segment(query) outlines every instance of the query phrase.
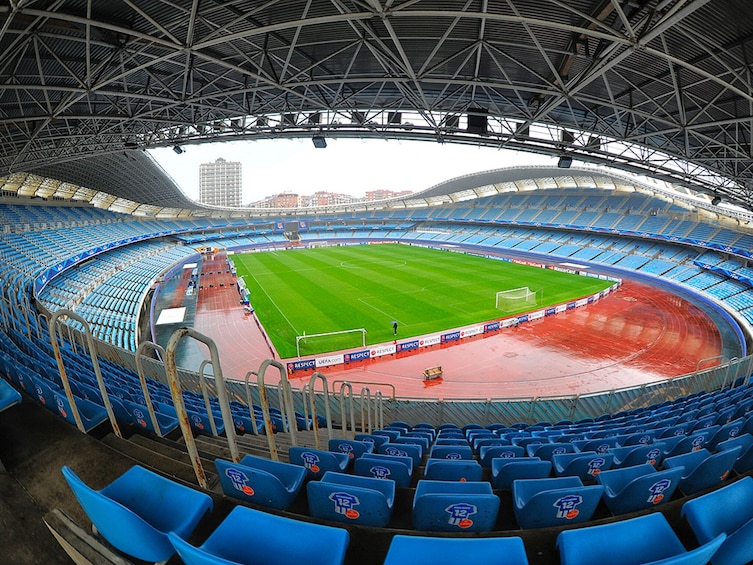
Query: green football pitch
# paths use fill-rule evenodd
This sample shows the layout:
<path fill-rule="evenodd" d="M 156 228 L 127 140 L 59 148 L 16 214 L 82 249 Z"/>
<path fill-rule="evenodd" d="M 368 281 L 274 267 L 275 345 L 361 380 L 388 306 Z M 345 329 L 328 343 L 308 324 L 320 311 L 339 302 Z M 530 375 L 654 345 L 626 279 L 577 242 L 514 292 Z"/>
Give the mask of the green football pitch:
<path fill-rule="evenodd" d="M 281 358 L 296 357 L 296 336 L 365 328 L 367 345 L 394 340 L 392 322 L 398 322 L 398 338 L 402 339 L 501 318 L 520 312 L 566 302 L 598 292 L 613 284 L 607 281 L 466 254 L 397 244 L 381 244 L 300 249 L 234 255 L 233 260 L 239 277 L 244 279 L 250 294 L 250 302 Z M 362 344 L 361 332 L 300 340 L 300 356 L 358 347 Z M 496 308 L 496 292 L 522 287 L 538 292 L 536 306 L 529 304 L 512 311 L 502 311 Z"/>

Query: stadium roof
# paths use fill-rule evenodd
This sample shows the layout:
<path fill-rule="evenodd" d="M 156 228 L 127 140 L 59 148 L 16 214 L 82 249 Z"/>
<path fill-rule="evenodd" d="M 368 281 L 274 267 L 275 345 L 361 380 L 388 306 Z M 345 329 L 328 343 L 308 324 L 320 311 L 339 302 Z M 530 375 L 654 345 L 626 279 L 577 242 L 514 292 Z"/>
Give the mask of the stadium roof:
<path fill-rule="evenodd" d="M 146 148 L 236 138 L 254 139 L 299 136 L 321 139 L 336 136 L 424 139 L 535 151 L 642 172 L 753 209 L 753 88 L 750 63 L 753 59 L 753 14 L 747 0 L 490 0 L 329 0 L 229 1 L 11 0 L 0 12 L 0 175 L 28 172 L 112 194 L 114 201 L 142 203 L 142 211 L 195 207 L 142 151 Z"/>

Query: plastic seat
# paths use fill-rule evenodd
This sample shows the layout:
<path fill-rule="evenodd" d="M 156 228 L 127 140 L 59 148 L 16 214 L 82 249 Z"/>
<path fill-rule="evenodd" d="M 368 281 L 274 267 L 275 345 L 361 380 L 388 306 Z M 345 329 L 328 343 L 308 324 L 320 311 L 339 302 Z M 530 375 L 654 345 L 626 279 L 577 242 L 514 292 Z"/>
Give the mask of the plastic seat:
<path fill-rule="evenodd" d="M 557 538 L 557 544 L 560 554 L 561 565 L 591 565 L 605 563 L 612 565 L 706 565 L 725 540 L 724 533 L 692 551 L 687 551 L 665 518 L 661 513 L 652 513 L 637 517 L 600 525 L 567 530 L 560 532 Z"/>
<path fill-rule="evenodd" d="M 0 379 L 0 412 L 1 412 L 22 401 L 21 394 L 12 387 L 7 381 Z"/>
<path fill-rule="evenodd" d="M 610 450 L 614 458 L 612 468 L 621 468 L 648 463 L 657 468 L 660 466 L 664 456 L 663 452 L 664 444 L 660 443 L 644 445 L 640 444 L 614 448 Z"/>
<path fill-rule="evenodd" d="M 418 467 L 421 463 L 422 457 L 422 449 L 420 445 L 406 444 L 386 443 L 378 448 L 378 452 L 385 455 L 405 457 L 409 457 L 413 459 L 414 467 Z"/>
<path fill-rule="evenodd" d="M 405 457 L 380 454 L 367 453 L 355 461 L 354 468 L 354 472 L 356 475 L 381 479 L 392 479 L 398 488 L 406 488 L 410 486 L 414 462 L 411 457 Z"/>
<path fill-rule="evenodd" d="M 552 460 L 553 455 L 559 455 L 567 453 L 576 453 L 576 446 L 572 443 L 548 443 L 546 444 L 536 444 L 528 445 L 526 449 L 529 457 L 535 456 L 545 460 Z"/>
<path fill-rule="evenodd" d="M 415 445 L 421 447 L 421 456 L 429 450 L 430 442 L 428 438 L 424 437 L 418 437 L 406 436 L 404 435 L 392 441 L 392 443 L 400 445 Z"/>
<path fill-rule="evenodd" d="M 722 487 L 684 503 L 681 514 L 688 522 L 700 544 L 705 544 L 722 534 L 726 534 L 726 540 L 710 560 L 713 565 L 737 565 L 753 561 L 753 489 L 753 478 L 748 476 L 726 486 Z"/>
<path fill-rule="evenodd" d="M 717 451 L 718 444 L 738 436 L 741 432 L 745 422 L 744 418 L 739 418 L 722 426 L 707 442 L 706 447 L 711 451 Z"/>
<path fill-rule="evenodd" d="M 518 446 L 509 445 L 507 446 L 482 446 L 480 449 L 480 461 L 483 467 L 491 467 L 493 458 L 508 458 L 523 457 L 525 454 L 525 448 Z"/>
<path fill-rule="evenodd" d="M 248 455 L 238 463 L 220 459 L 215 459 L 215 464 L 224 493 L 229 496 L 265 507 L 283 510 L 290 506 L 300 491 L 307 473 L 307 469 L 301 466 Z"/>
<path fill-rule="evenodd" d="M 363 441 L 350 440 L 346 439 L 330 439 L 328 443 L 328 450 L 334 452 L 347 453 L 351 461 L 357 459 L 365 453 L 372 452 L 376 444 Z"/>
<path fill-rule="evenodd" d="M 490 482 L 454 482 L 427 480 L 420 480 L 417 485 L 414 498 L 412 516 L 414 529 L 424 531 L 456 532 L 463 531 L 473 532 L 490 531 L 495 525 L 501 499 L 492 492 Z"/>
<path fill-rule="evenodd" d="M 308 479 L 320 479 L 328 471 L 342 472 L 346 470 L 350 461 L 349 454 L 295 446 L 290 446 L 288 452 L 290 464 L 300 465 L 306 468 Z"/>
<path fill-rule="evenodd" d="M 259 511 L 238 505 L 234 508 L 204 542 L 201 546 L 196 547 L 170 532 L 169 539 L 186 565 L 236 564 L 243 565 L 275 565 L 285 563 L 305 563 L 309 565 L 343 565 L 349 542 L 349 534 L 346 529 L 296 520 Z"/>
<path fill-rule="evenodd" d="M 684 437 L 672 447 L 665 452 L 665 457 L 671 457 L 689 452 L 701 450 L 715 434 L 718 431 L 719 427 L 711 427 L 703 430 L 693 432 L 692 434 Z"/>
<path fill-rule="evenodd" d="M 744 474 L 753 469 L 753 438 L 750 434 L 746 433 L 720 443 L 717 446 L 719 451 L 731 449 L 738 446 L 742 448 L 733 467 L 736 472 L 740 474 Z"/>
<path fill-rule="evenodd" d="M 686 495 L 695 493 L 713 487 L 726 480 L 738 457 L 743 447 L 739 446 L 713 454 L 704 449 L 664 459 L 664 467 L 670 469 L 678 467 L 684 468 L 679 487 Z"/>
<path fill-rule="evenodd" d="M 648 431 L 643 431 L 626 435 L 620 442 L 620 446 L 625 447 L 625 446 L 646 445 L 653 443 L 657 434 L 655 430 L 646 430 Z"/>
<path fill-rule="evenodd" d="M 456 481 L 480 481 L 482 478 L 482 467 L 476 460 L 450 459 L 429 459 L 426 464 L 424 471 L 424 479 L 431 480 Z"/>
<path fill-rule="evenodd" d="M 78 399 L 74 398 L 84 430 L 87 432 L 109 419 L 106 409 L 104 407 L 84 399 Z M 61 392 L 53 391 L 53 396 L 58 413 L 67 421 L 73 425 L 77 425 L 69 402 L 67 396 Z"/>
<path fill-rule="evenodd" d="M 367 477 L 350 475 L 329 471 L 318 481 L 312 481 L 307 484 L 307 491 L 310 516 L 319 519 L 382 528 L 387 527 L 390 520 L 395 498 L 395 481 Z"/>
<path fill-rule="evenodd" d="M 491 483 L 495 489 L 507 490 L 511 490 L 514 480 L 521 479 L 548 478 L 551 474 L 553 464 L 549 461 L 543 461 L 536 457 L 534 458 L 496 458 L 491 461 Z"/>
<path fill-rule="evenodd" d="M 684 468 L 677 468 L 658 471 L 650 464 L 645 464 L 618 469 L 614 469 L 602 472 L 597 477 L 597 482 L 604 486 L 604 501 L 611 512 L 616 515 L 647 509 L 669 501 L 679 484 Z"/>
<path fill-rule="evenodd" d="M 110 398 L 111 405 L 115 411 L 115 405 L 120 404 L 128 414 L 133 424 L 139 428 L 156 434 L 158 433 L 153 424 L 146 406 L 126 399 Z M 159 435 L 166 435 L 178 428 L 180 422 L 174 417 L 155 410 L 155 414 L 159 428 Z"/>
<path fill-rule="evenodd" d="M 367 434 L 362 433 L 360 434 L 355 434 L 354 439 L 357 441 L 361 441 L 374 444 L 374 450 L 379 446 L 383 444 L 388 442 L 390 440 L 385 436 L 381 435 Z"/>
<path fill-rule="evenodd" d="M 590 452 L 591 451 L 602 454 L 607 453 L 612 448 L 620 445 L 620 438 L 614 436 L 614 437 L 595 439 L 591 439 L 573 442 L 580 452 Z"/>
<path fill-rule="evenodd" d="M 389 441 L 392 441 L 401 435 L 401 432 L 393 430 L 374 430 L 371 435 L 387 437 Z"/>
<path fill-rule="evenodd" d="M 470 446 L 434 445 L 429 454 L 429 459 L 467 460 L 473 460 L 473 452 Z"/>
<path fill-rule="evenodd" d="M 528 565 L 527 557 L 522 539 L 518 537 L 460 538 L 395 535 L 392 539 L 383 565 L 404 565 L 408 562 L 412 565 L 455 565 L 459 563 L 466 565 Z"/>
<path fill-rule="evenodd" d="M 606 453 L 602 454 L 593 452 L 571 453 L 567 453 L 559 455 L 554 455 L 552 459 L 556 476 L 575 476 L 580 478 L 584 482 L 593 482 L 598 474 L 611 468 L 614 457 L 612 453 Z"/>
<path fill-rule="evenodd" d="M 169 531 L 181 539 L 191 534 L 204 514 L 213 507 L 212 499 L 208 495 L 177 483 L 139 466 L 134 466 L 98 492 L 85 484 L 69 467 L 63 466 L 62 472 L 74 494 L 99 534 L 118 550 L 132 557 L 151 562 L 166 561 L 176 552 L 167 537 Z"/>
<path fill-rule="evenodd" d="M 591 519 L 601 499 L 604 488 L 600 485 L 583 486 L 582 481 L 577 477 L 558 477 L 556 478 L 530 479 L 520 479 L 513 482 L 512 488 L 514 513 L 519 526 L 524 529 L 560 526 L 586 522 Z"/>

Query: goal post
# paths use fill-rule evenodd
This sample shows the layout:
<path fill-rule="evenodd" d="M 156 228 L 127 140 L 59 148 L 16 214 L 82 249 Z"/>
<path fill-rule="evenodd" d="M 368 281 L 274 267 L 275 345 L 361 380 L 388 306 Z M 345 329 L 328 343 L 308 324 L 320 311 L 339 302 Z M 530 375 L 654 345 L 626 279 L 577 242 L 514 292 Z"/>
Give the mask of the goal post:
<path fill-rule="evenodd" d="M 537 307 L 539 297 L 537 291 L 532 290 L 526 286 L 497 292 L 495 300 L 495 308 L 504 312 L 518 311 L 530 307 Z"/>
<path fill-rule="evenodd" d="M 354 346 L 352 342 L 353 338 L 347 335 L 352 334 L 361 333 L 361 346 L 366 348 L 366 338 L 367 330 L 364 328 L 351 329 L 313 334 L 304 334 L 296 336 L 296 346 L 297 356 L 301 357 L 301 341 L 305 345 L 315 341 L 317 352 L 335 351 L 343 349 L 347 349 Z M 324 346 L 326 343 L 330 343 L 331 347 Z"/>

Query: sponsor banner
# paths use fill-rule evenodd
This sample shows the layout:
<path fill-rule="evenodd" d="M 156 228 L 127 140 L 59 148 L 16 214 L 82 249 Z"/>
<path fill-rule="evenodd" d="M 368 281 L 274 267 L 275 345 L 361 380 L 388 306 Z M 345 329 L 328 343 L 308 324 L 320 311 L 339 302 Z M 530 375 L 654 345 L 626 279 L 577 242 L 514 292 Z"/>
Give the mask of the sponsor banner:
<path fill-rule="evenodd" d="M 600 297 L 597 295 L 593 295 L 595 296 L 589 296 L 587 299 L 587 303 L 590 303 L 588 304 L 595 302 Z"/>
<path fill-rule="evenodd" d="M 544 318 L 545 314 L 545 310 L 543 310 L 528 314 L 528 319 L 530 320 L 534 320 Z"/>
<path fill-rule="evenodd" d="M 343 359 L 345 363 L 358 361 L 368 359 L 370 358 L 370 350 L 363 350 L 361 351 L 353 352 L 344 354 Z"/>
<path fill-rule="evenodd" d="M 457 340 L 461 338 L 461 332 L 459 331 L 453 331 L 455 332 L 451 332 L 444 334 L 441 335 L 441 342 L 445 343 L 446 342 L 453 341 Z"/>
<path fill-rule="evenodd" d="M 574 302 L 569 302 L 571 303 L 567 303 L 567 308 L 568 310 L 575 309 L 576 305 L 576 303 Z"/>
<path fill-rule="evenodd" d="M 397 352 L 418 349 L 419 347 L 419 341 L 418 339 L 400 343 L 397 344 Z"/>
<path fill-rule="evenodd" d="M 326 357 L 316 358 L 316 367 L 320 367 L 338 364 L 342 364 L 344 361 L 344 354 L 339 354 L 337 355 L 328 356 Z"/>
<path fill-rule="evenodd" d="M 434 336 L 429 336 L 425 338 L 419 340 L 420 347 L 425 347 L 438 344 L 442 341 L 439 335 Z"/>
<path fill-rule="evenodd" d="M 501 325 L 499 321 L 495 322 L 489 323 L 484 326 L 484 332 L 488 332 L 495 331 L 499 330 L 501 327 Z"/>
<path fill-rule="evenodd" d="M 565 304 L 559 304 L 561 305 L 557 305 L 555 309 L 556 313 L 560 313 L 565 312 L 568 308 L 569 307 Z"/>
<path fill-rule="evenodd" d="M 502 321 L 502 327 L 508 327 L 515 326 L 519 323 L 517 318 L 513 318 L 511 319 L 507 319 Z"/>
<path fill-rule="evenodd" d="M 396 353 L 396 344 L 391 344 L 389 345 L 381 346 L 370 349 L 370 357 L 373 358 Z"/>
<path fill-rule="evenodd" d="M 291 362 L 287 364 L 288 371 L 294 371 L 301 370 L 312 369 L 316 368 L 316 359 L 307 359 L 305 360 L 299 360 Z"/>
<path fill-rule="evenodd" d="M 523 314 L 525 315 L 518 316 L 517 321 L 519 323 L 524 323 L 528 321 L 529 321 L 529 315 L 527 314 Z"/>
<path fill-rule="evenodd" d="M 467 329 L 462 332 L 461 333 L 461 337 L 470 337 L 476 335 L 482 334 L 484 331 L 484 326 L 477 326 Z"/>
<path fill-rule="evenodd" d="M 556 308 L 552 307 L 548 307 L 550 308 L 546 308 L 545 313 L 546 316 L 554 315 L 557 311 Z"/>
<path fill-rule="evenodd" d="M 584 306 L 588 304 L 588 300 L 586 299 L 581 299 L 577 301 L 576 302 L 576 307 L 579 307 Z"/>

